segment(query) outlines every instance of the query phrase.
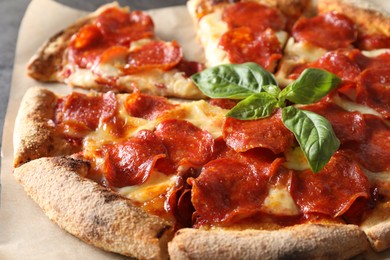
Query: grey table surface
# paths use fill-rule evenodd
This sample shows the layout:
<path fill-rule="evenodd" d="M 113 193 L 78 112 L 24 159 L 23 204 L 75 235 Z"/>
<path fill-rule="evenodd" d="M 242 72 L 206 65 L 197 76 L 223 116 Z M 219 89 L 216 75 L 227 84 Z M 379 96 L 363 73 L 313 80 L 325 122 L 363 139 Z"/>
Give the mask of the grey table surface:
<path fill-rule="evenodd" d="M 7 107 L 12 76 L 13 64 L 19 26 L 30 0 L 0 0 L 0 83 L 0 136 L 2 136 L 3 130 L 3 125 Z M 179 5 L 185 4 L 186 0 L 115 0 L 122 5 L 129 6 L 133 9 L 145 10 L 149 9 Z M 113 2 L 110 0 L 86 0 L 82 1 L 78 0 L 56 0 L 56 1 L 69 6 L 83 10 L 92 11 L 101 5 L 106 3 Z M 0 146 L 1 148 L 2 141 L 0 137 Z"/>

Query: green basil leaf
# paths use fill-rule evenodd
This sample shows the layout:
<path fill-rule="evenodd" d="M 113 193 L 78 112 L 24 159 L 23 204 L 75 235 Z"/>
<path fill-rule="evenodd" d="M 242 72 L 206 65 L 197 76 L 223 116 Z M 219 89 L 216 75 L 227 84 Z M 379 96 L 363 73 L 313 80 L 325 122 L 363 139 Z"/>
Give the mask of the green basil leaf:
<path fill-rule="evenodd" d="M 191 77 L 193 81 L 206 96 L 213 98 L 223 98 L 242 99 L 254 93 L 260 93 L 262 90 L 262 86 L 267 85 L 277 85 L 276 80 L 273 75 L 255 63 L 244 63 L 242 64 L 225 64 L 210 68 L 195 74 Z"/>
<path fill-rule="evenodd" d="M 298 142 L 306 157 L 313 172 L 318 172 L 327 164 L 334 153 L 340 147 L 340 142 L 336 136 L 330 123 L 323 117 L 315 113 L 298 109 L 292 106 L 290 106 L 282 109 L 282 120 L 284 124 L 289 130 L 293 132 Z"/>
<path fill-rule="evenodd" d="M 227 116 L 232 117 L 243 120 L 250 120 L 262 118 L 270 116 L 273 112 L 277 104 L 277 99 L 272 95 L 265 92 L 254 94 L 241 101 L 232 109 L 228 112 Z"/>
<path fill-rule="evenodd" d="M 261 88 L 263 88 L 263 91 L 268 93 L 275 97 L 279 97 L 278 96 L 281 91 L 281 89 L 276 85 L 265 85 Z"/>
<path fill-rule="evenodd" d="M 341 82 L 341 79 L 335 75 L 322 69 L 309 68 L 305 69 L 297 80 L 289 85 L 284 89 L 280 92 L 279 97 L 280 100 L 286 99 L 297 104 L 308 104 L 313 103 L 318 101 L 325 96 L 335 87 Z"/>

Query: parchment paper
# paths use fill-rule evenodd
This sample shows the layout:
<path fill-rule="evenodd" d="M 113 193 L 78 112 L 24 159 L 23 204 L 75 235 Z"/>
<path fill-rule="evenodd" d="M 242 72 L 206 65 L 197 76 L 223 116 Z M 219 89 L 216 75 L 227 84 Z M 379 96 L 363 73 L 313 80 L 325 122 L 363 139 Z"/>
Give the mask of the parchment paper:
<path fill-rule="evenodd" d="M 9 102 L 6 117 L 4 124 L 1 173 L 1 186 L 0 233 L 0 260 L 13 259 L 123 259 L 123 256 L 112 254 L 88 245 L 64 231 L 48 219 L 42 211 L 26 194 L 23 189 L 12 176 L 12 165 L 13 155 L 12 136 L 15 117 L 22 98 L 27 88 L 38 85 L 47 87 L 60 94 L 67 94 L 72 90 L 68 87 L 60 84 L 43 84 L 30 79 L 26 74 L 26 64 L 42 43 L 57 32 L 71 24 L 86 13 L 81 11 L 69 8 L 50 0 L 32 0 L 22 21 L 17 44 L 13 76 Z M 198 60 L 203 58 L 201 49 L 195 39 L 195 34 L 192 21 L 189 16 L 185 6 L 179 6 L 148 11 L 155 22 L 156 33 L 159 38 L 166 40 L 176 40 L 182 45 L 185 57 L 189 60 Z"/>
<path fill-rule="evenodd" d="M 86 13 L 72 9 L 49 0 L 33 0 L 27 10 L 21 25 L 16 51 L 13 76 L 9 102 L 6 117 L 4 124 L 1 172 L 1 197 L 0 220 L 0 260 L 18 259 L 124 259 L 125 257 L 103 251 L 87 244 L 69 234 L 50 221 L 41 210 L 26 194 L 23 189 L 16 181 L 12 175 L 12 163 L 13 157 L 12 136 L 15 117 L 21 100 L 27 88 L 39 85 L 47 87 L 59 94 L 66 94 L 70 92 L 71 88 L 58 84 L 42 84 L 31 79 L 26 74 L 26 64 L 42 43 L 54 34 L 72 23 Z M 202 51 L 195 39 L 195 34 L 192 22 L 184 5 L 179 7 L 159 9 L 149 11 L 155 22 L 157 35 L 161 38 L 167 40 L 176 40 L 182 45 L 185 57 L 189 60 L 201 60 L 203 56 Z M 390 257 L 389 252 L 380 255 L 370 254 L 368 258 L 373 259 Z M 373 0 L 384 5 L 390 10 L 390 2 L 379 0 Z"/>

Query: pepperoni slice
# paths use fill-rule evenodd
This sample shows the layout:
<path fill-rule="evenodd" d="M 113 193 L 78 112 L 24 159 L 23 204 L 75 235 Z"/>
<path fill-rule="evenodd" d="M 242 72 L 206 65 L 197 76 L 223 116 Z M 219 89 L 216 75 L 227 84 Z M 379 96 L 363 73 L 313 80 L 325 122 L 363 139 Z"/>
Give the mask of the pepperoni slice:
<path fill-rule="evenodd" d="M 390 37 L 384 35 L 378 34 L 375 34 L 371 35 L 359 35 L 358 39 L 356 43 L 357 48 L 364 50 L 370 50 L 383 49 L 390 48 Z"/>
<path fill-rule="evenodd" d="M 358 50 L 352 50 L 354 51 L 350 51 L 349 55 L 353 61 L 357 64 L 358 64 L 362 71 L 363 70 L 369 68 L 383 67 L 387 67 L 390 66 L 390 52 L 388 51 L 385 52 L 379 55 L 372 57 L 368 57 L 362 54 L 362 52 Z"/>
<path fill-rule="evenodd" d="M 182 51 L 180 46 L 174 41 L 171 43 L 160 41 L 153 41 L 143 45 L 136 49 L 130 52 L 128 57 L 128 61 L 124 69 L 124 74 L 130 74 L 149 69 L 157 69 L 168 70 L 174 67 L 181 61 L 182 57 Z"/>
<path fill-rule="evenodd" d="M 115 8 L 110 8 L 99 15 L 93 23 L 84 26 L 72 37 L 69 48 L 68 56 L 69 60 L 75 63 L 81 68 L 91 68 L 99 59 L 104 52 L 111 47 L 118 46 L 129 48 L 131 42 L 141 39 L 148 38 L 152 38 L 154 35 L 154 26 L 150 17 L 142 12 L 136 11 L 128 13 L 128 12 Z"/>
<path fill-rule="evenodd" d="M 99 15 L 96 20 L 95 23 L 105 38 L 105 40 L 111 42 L 116 45 L 128 46 L 133 41 L 145 38 L 150 38 L 154 36 L 154 25 L 152 20 L 150 16 L 145 13 L 141 11 L 135 11 L 129 12 L 121 10 L 117 8 L 109 8 Z"/>
<path fill-rule="evenodd" d="M 367 131 L 365 138 L 356 143 L 352 143 L 342 148 L 365 168 L 373 172 L 381 172 L 390 170 L 390 127 L 380 118 L 373 115 L 364 115 L 364 119 L 369 128 Z"/>
<path fill-rule="evenodd" d="M 227 145 L 237 152 L 243 152 L 255 148 L 260 147 L 269 149 L 276 154 L 281 153 L 293 145 L 295 139 L 293 135 L 284 125 L 281 120 L 281 111 L 279 111 L 266 119 L 248 120 L 240 120 L 233 118 L 226 118 L 223 127 L 223 137 Z"/>
<path fill-rule="evenodd" d="M 275 68 L 277 61 L 282 58 L 281 51 L 281 46 L 279 41 L 273 31 L 269 30 L 259 33 L 255 33 L 247 27 L 243 27 L 239 28 L 233 29 L 222 35 L 219 45 L 220 48 L 227 52 L 230 63 L 237 63 L 254 62 L 268 70 L 271 71 Z"/>
<path fill-rule="evenodd" d="M 190 77 L 194 74 L 199 72 L 205 69 L 205 65 L 203 63 L 192 61 L 188 61 L 184 59 L 182 59 L 176 67 L 179 71 L 183 72 L 186 77 Z"/>
<path fill-rule="evenodd" d="M 325 101 L 314 104 L 301 107 L 301 109 L 308 110 L 323 116 L 330 122 L 333 128 L 336 135 L 339 139 L 342 144 L 352 141 L 358 142 L 365 139 L 367 134 L 367 125 L 362 114 L 358 112 L 350 112 L 343 109 L 335 104 Z"/>
<path fill-rule="evenodd" d="M 56 110 L 56 123 L 65 125 L 81 133 L 88 130 L 93 130 L 98 127 L 99 123 L 103 123 L 108 121 L 115 115 L 117 103 L 114 93 L 109 92 L 102 95 L 90 96 L 75 92 L 70 95 L 59 100 Z"/>
<path fill-rule="evenodd" d="M 104 41 L 103 36 L 98 28 L 94 25 L 86 25 L 80 29 L 78 33 L 73 37 L 70 43 L 69 53 L 68 55 L 70 61 L 75 63 L 81 68 L 91 68 L 100 55 L 108 46 Z"/>
<path fill-rule="evenodd" d="M 105 177 L 110 186 L 119 188 L 122 187 L 142 184 L 147 180 L 151 173 L 157 160 L 166 157 L 166 150 L 161 141 L 150 131 L 146 130 L 142 130 L 134 137 L 122 143 L 106 145 L 102 148 L 105 153 L 104 167 Z"/>
<path fill-rule="evenodd" d="M 345 81 L 355 82 L 361 71 L 358 65 L 346 55 L 341 52 L 337 51 L 331 51 L 333 52 L 328 52 L 316 61 L 312 63 L 307 64 L 304 66 L 298 66 L 288 78 L 297 79 L 304 69 L 309 68 L 320 68 L 328 71 L 336 75 Z"/>
<path fill-rule="evenodd" d="M 169 156 L 169 160 L 174 163 L 170 166 L 175 168 L 176 170 L 178 166 L 197 167 L 202 166 L 212 158 L 213 152 L 214 140 L 211 134 L 208 132 L 199 128 L 188 122 L 183 120 L 170 119 L 164 121 L 157 125 L 155 133 L 162 141 L 167 148 Z M 164 165 L 159 165 L 160 167 Z"/>
<path fill-rule="evenodd" d="M 127 112 L 130 116 L 142 118 L 149 120 L 154 120 L 166 111 L 173 109 L 177 105 L 172 104 L 165 98 L 157 96 L 153 96 L 137 92 L 137 93 L 130 94 L 125 103 L 125 107 Z"/>
<path fill-rule="evenodd" d="M 357 31 L 353 22 L 347 17 L 341 14 L 335 12 L 332 12 L 310 18 L 300 18 L 293 27 L 292 34 L 296 41 L 301 41 L 308 42 L 319 47 L 329 50 L 334 50 L 340 48 L 345 48 L 351 45 L 357 39 Z"/>
<path fill-rule="evenodd" d="M 331 159 L 329 163 L 318 173 L 314 174 L 310 170 L 297 172 L 296 179 L 293 183 L 292 188 L 292 194 L 302 213 L 319 213 L 334 217 L 343 215 L 359 197 L 368 198 L 370 193 L 370 184 L 367 178 L 362 171 L 357 163 L 338 151 Z"/>
<path fill-rule="evenodd" d="M 270 7 L 254 2 L 240 2 L 227 6 L 222 15 L 222 20 L 226 22 L 230 29 L 241 27 L 248 27 L 255 32 L 259 32 L 264 31 L 269 28 L 275 31 L 283 30 L 285 26 L 285 19 L 279 10 L 275 8 Z"/>
<path fill-rule="evenodd" d="M 377 67 L 375 68 L 368 69 L 361 73 L 360 77 L 358 78 L 357 89 L 357 95 L 356 100 L 357 102 L 368 106 L 374 109 L 380 113 L 386 119 L 390 118 L 390 69 L 386 67 L 381 68 Z"/>
<path fill-rule="evenodd" d="M 209 103 L 212 105 L 217 106 L 224 109 L 229 109 L 229 110 L 233 108 L 239 101 L 234 99 L 232 99 L 212 98 L 208 100 L 208 104 Z"/>
<path fill-rule="evenodd" d="M 229 158 L 222 158 L 210 162 L 204 166 L 199 177 L 192 180 L 192 201 L 196 212 L 197 218 L 195 226 L 218 224 L 228 224 L 233 223 L 243 218 L 251 216 L 259 211 L 264 200 L 268 193 L 266 177 L 256 172 L 256 170 L 248 164 Z"/>

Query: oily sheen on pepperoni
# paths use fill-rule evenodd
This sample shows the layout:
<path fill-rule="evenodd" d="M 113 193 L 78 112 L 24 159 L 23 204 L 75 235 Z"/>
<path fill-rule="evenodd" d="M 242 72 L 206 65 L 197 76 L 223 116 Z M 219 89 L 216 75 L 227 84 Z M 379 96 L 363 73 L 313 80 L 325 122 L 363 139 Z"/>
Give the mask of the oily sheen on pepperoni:
<path fill-rule="evenodd" d="M 182 166 L 193 167 L 197 167 L 201 166 L 209 161 L 213 154 L 214 139 L 210 133 L 195 126 L 188 121 L 173 119 L 169 119 L 162 122 L 156 126 L 155 133 L 160 139 L 167 149 L 169 156 L 166 161 L 162 160 L 165 164 L 159 162 L 158 169 L 164 172 L 169 171 L 176 171 L 177 167 Z"/>
<path fill-rule="evenodd" d="M 100 14 L 92 24 L 89 24 L 81 28 L 78 33 L 73 36 L 70 43 L 68 55 L 69 60 L 73 62 L 81 68 L 91 68 L 103 52 L 113 46 L 121 46 L 129 48 L 130 42 L 145 38 L 152 38 L 154 35 L 154 26 L 150 17 L 142 12 L 136 11 L 129 13 L 115 8 L 111 8 Z"/>
<path fill-rule="evenodd" d="M 170 103 L 167 99 L 162 97 L 149 95 L 140 93 L 139 91 L 128 96 L 125 103 L 125 107 L 127 112 L 130 116 L 141 118 L 149 120 L 154 120 L 166 111 L 174 108 L 176 105 Z"/>
<path fill-rule="evenodd" d="M 260 32 L 265 30 L 269 28 L 275 31 L 283 30 L 285 26 L 285 19 L 281 13 L 276 8 L 268 7 L 264 5 L 254 2 L 240 2 L 227 6 L 222 15 L 222 20 L 225 21 L 230 29 L 241 27 L 249 27 L 252 31 L 256 32 Z"/>
<path fill-rule="evenodd" d="M 343 54 L 344 53 L 360 67 L 361 71 L 362 71 L 369 68 L 384 67 L 390 66 L 390 53 L 389 51 L 385 51 L 382 53 L 378 55 L 374 56 L 367 56 L 363 54 L 360 50 L 354 49 L 352 50 L 343 50 Z"/>
<path fill-rule="evenodd" d="M 365 138 L 353 144 L 348 145 L 342 148 L 349 155 L 362 165 L 365 168 L 372 172 L 381 172 L 390 170 L 390 126 L 384 122 L 381 118 L 373 115 L 364 115 L 364 119 L 367 126 L 370 126 L 367 130 Z"/>
<path fill-rule="evenodd" d="M 363 114 L 356 112 L 351 112 L 347 111 L 335 104 L 329 101 L 322 101 L 317 103 L 301 107 L 301 109 L 308 110 L 316 113 L 325 117 L 331 124 L 336 135 L 342 144 L 344 144 L 351 141 L 358 142 L 365 139 L 367 134 L 367 125 L 364 118 Z"/>
<path fill-rule="evenodd" d="M 110 186 L 119 188 L 122 187 L 142 184 L 147 180 L 151 173 L 157 160 L 167 156 L 167 151 L 159 138 L 152 132 L 148 130 L 142 130 L 134 137 L 128 140 L 118 144 L 112 144 L 104 145 L 102 148 L 105 154 L 104 163 L 105 178 Z"/>
<path fill-rule="evenodd" d="M 153 69 L 157 69 L 168 70 L 178 65 L 182 58 L 182 52 L 181 48 L 175 41 L 171 42 L 156 41 L 152 41 L 141 46 L 130 52 L 127 58 L 127 63 L 124 68 L 124 74 L 130 74 L 135 73 L 144 70 Z"/>
<path fill-rule="evenodd" d="M 327 165 L 318 173 L 314 174 L 309 170 L 298 172 L 292 186 L 292 194 L 297 204 L 303 213 L 319 213 L 335 217 L 340 216 L 346 212 L 357 199 L 361 197 L 368 198 L 370 193 L 370 184 L 367 178 L 362 171 L 358 164 L 340 152 L 336 152 Z"/>
<path fill-rule="evenodd" d="M 377 67 L 368 69 L 361 73 L 358 79 L 357 86 L 357 94 L 356 101 L 361 104 L 366 105 L 374 109 L 380 113 L 386 119 L 390 118 L 390 68 L 386 67 Z"/>
<path fill-rule="evenodd" d="M 224 122 L 223 127 L 223 137 L 229 147 L 238 152 L 243 152 L 255 148 L 260 147 L 269 149 L 276 154 L 284 152 L 285 150 L 293 145 L 295 139 L 293 135 L 284 125 L 281 120 L 281 111 L 279 111 L 266 119 L 248 120 L 240 120 L 233 118 L 227 117 Z"/>
<path fill-rule="evenodd" d="M 304 41 L 328 50 L 334 50 L 340 48 L 345 48 L 351 45 L 357 39 L 357 31 L 353 22 L 349 18 L 339 13 L 332 12 L 310 18 L 301 18 L 293 25 L 292 34 L 296 41 Z"/>
<path fill-rule="evenodd" d="M 359 35 L 357 42 L 355 44 L 359 49 L 366 50 L 372 50 L 390 48 L 390 37 L 384 35 L 378 34 L 373 34 L 369 35 L 365 34 L 367 35 Z"/>
<path fill-rule="evenodd" d="M 192 202 L 196 211 L 197 218 L 195 226 L 209 225 L 214 224 L 229 224 L 259 212 L 262 204 L 268 193 L 266 176 L 258 173 L 250 164 L 227 158 L 213 160 L 204 166 L 199 177 L 192 180 Z"/>
<path fill-rule="evenodd" d="M 344 81 L 355 82 L 361 71 L 357 63 L 355 62 L 342 52 L 336 51 L 327 52 L 327 53 L 314 62 L 295 67 L 289 76 L 289 78 L 293 79 L 297 79 L 304 69 L 309 68 L 320 68 L 328 71 L 338 76 Z"/>
<path fill-rule="evenodd" d="M 230 62 L 235 63 L 254 62 L 267 69 L 272 71 L 274 67 L 274 63 L 282 57 L 280 43 L 274 32 L 271 30 L 267 30 L 263 32 L 256 33 L 247 27 L 241 27 L 230 30 L 223 34 L 220 40 L 219 45 L 220 48 L 227 52 Z"/>
<path fill-rule="evenodd" d="M 110 8 L 105 11 L 97 17 L 95 24 L 99 29 L 104 37 L 109 41 L 113 42 L 117 45 L 127 46 L 133 41 L 138 39 L 149 38 L 154 36 L 154 24 L 150 16 L 145 13 L 141 11 L 133 11 L 129 12 L 125 11 L 115 8 Z"/>
<path fill-rule="evenodd" d="M 74 129 L 77 132 L 82 132 L 88 130 L 94 130 L 102 123 L 106 122 L 115 115 L 116 111 L 117 103 L 114 93 L 110 92 L 100 95 L 91 96 L 76 92 L 75 92 L 63 98 L 59 99 L 55 114 L 56 114 L 56 123 L 62 125 L 66 128 Z"/>

